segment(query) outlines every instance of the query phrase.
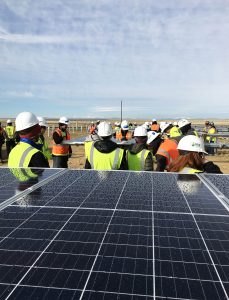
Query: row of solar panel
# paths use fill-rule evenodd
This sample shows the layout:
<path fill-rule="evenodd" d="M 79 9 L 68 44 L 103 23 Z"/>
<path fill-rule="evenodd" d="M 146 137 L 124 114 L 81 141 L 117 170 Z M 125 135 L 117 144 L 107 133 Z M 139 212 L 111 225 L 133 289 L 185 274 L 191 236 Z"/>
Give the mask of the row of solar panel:
<path fill-rule="evenodd" d="M 173 174 L 122 172 L 68 171 L 13 203 L 0 212 L 0 298 L 21 299 L 124 299 L 162 299 L 166 297 L 173 299 L 226 299 L 229 292 L 229 215 L 227 209 L 195 175 L 180 177 Z M 211 177 L 212 182 L 222 182 L 217 187 L 222 193 L 226 191 L 224 183 L 228 181 L 228 176 L 221 175 L 220 177 Z M 1 187 L 7 197 L 11 194 L 18 182 L 14 181 Z M 57 171 L 45 170 L 40 178 L 45 179 Z M 4 170 L 2 176 L 7 176 L 8 170 Z"/>

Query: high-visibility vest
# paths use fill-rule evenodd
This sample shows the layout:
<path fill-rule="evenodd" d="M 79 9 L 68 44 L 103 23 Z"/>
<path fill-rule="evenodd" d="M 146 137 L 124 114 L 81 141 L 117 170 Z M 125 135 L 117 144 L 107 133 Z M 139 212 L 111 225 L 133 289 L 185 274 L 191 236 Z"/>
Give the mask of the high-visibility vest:
<path fill-rule="evenodd" d="M 85 141 L 84 143 L 85 157 L 87 160 L 89 158 L 90 154 L 91 145 L 95 142 L 93 141 Z"/>
<path fill-rule="evenodd" d="M 121 140 L 123 137 L 121 130 L 120 130 L 116 132 L 116 138 L 117 140 Z M 128 140 L 132 139 L 132 133 L 128 131 L 127 132 L 125 136 L 126 139 Z"/>
<path fill-rule="evenodd" d="M 96 126 L 95 125 L 91 125 L 89 128 L 90 135 L 91 134 L 93 134 L 96 128 Z"/>
<path fill-rule="evenodd" d="M 53 139 L 53 143 L 52 154 L 56 156 L 67 156 L 69 153 L 69 145 L 56 144 Z M 66 131 L 66 136 L 64 136 L 63 140 L 70 140 L 70 135 L 68 131 Z M 62 136 L 62 131 L 58 128 L 54 131 L 57 132 L 59 136 Z"/>
<path fill-rule="evenodd" d="M 9 167 L 12 174 L 20 181 L 27 181 L 32 179 L 36 179 L 39 175 L 35 173 L 33 173 L 32 169 L 28 167 L 28 166 L 33 155 L 40 151 L 29 144 L 24 142 L 20 141 L 11 151 L 9 155 L 8 162 L 8 167 Z"/>
<path fill-rule="evenodd" d="M 188 167 L 183 168 L 180 172 L 179 170 L 179 173 L 184 174 L 192 174 L 197 173 L 201 173 L 204 171 L 200 171 L 200 170 Z"/>
<path fill-rule="evenodd" d="M 143 170 L 144 172 L 145 162 L 145 161 L 149 153 L 152 155 L 150 151 L 146 149 L 143 149 L 143 150 L 136 154 L 132 154 L 128 149 L 127 154 L 128 170 L 132 170 L 139 171 Z"/>
<path fill-rule="evenodd" d="M 206 136 L 206 142 L 211 143 L 215 143 L 216 141 L 216 137 Z M 208 134 L 215 134 L 216 133 L 216 129 L 213 127 L 208 130 Z"/>
<path fill-rule="evenodd" d="M 177 142 L 173 140 L 169 139 L 165 139 L 160 145 L 157 151 L 156 155 L 161 155 L 165 157 L 166 157 L 166 169 L 170 163 L 179 156 L 179 152 L 177 148 Z"/>
<path fill-rule="evenodd" d="M 37 144 L 42 144 L 42 146 L 41 150 L 44 155 L 48 160 L 52 158 L 52 155 L 50 151 L 47 143 L 45 139 L 42 140 L 42 139 L 40 136 L 37 142 Z"/>
<path fill-rule="evenodd" d="M 123 156 L 124 150 L 120 148 L 117 148 L 113 151 L 109 153 L 102 153 L 97 150 L 94 146 L 94 143 L 91 143 L 90 151 L 88 158 L 89 163 L 90 161 L 91 167 L 92 169 L 101 170 L 116 170 L 120 168 L 121 163 Z"/>
<path fill-rule="evenodd" d="M 152 124 L 151 127 L 151 131 L 159 131 L 160 127 L 159 124 Z"/>
<path fill-rule="evenodd" d="M 11 151 L 9 155 L 8 163 L 8 167 L 14 168 L 23 167 L 25 168 L 29 166 L 30 161 L 32 157 L 35 153 L 39 152 L 40 151 L 29 144 L 24 142 L 22 142 L 20 141 Z"/>
<path fill-rule="evenodd" d="M 9 139 L 13 139 L 15 131 L 15 127 L 12 125 L 7 125 L 5 128 L 5 130 L 7 134 Z"/>
<path fill-rule="evenodd" d="M 182 133 L 178 127 L 174 126 L 173 126 L 170 131 L 169 134 L 171 138 L 178 137 L 182 135 Z"/>

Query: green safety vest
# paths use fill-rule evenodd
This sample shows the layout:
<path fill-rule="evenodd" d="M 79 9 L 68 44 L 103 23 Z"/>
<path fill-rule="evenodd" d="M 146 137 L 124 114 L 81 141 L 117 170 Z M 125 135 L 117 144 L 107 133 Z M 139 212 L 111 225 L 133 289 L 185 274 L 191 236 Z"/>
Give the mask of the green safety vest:
<path fill-rule="evenodd" d="M 89 147 L 90 145 L 90 148 L 86 150 L 90 152 L 88 156 L 86 156 L 91 165 L 91 168 L 97 170 L 116 170 L 120 168 L 121 163 L 123 156 L 124 150 L 120 148 L 117 148 L 113 151 L 109 153 L 102 153 L 97 150 L 94 146 L 94 142 L 86 142 L 91 144 L 87 146 Z"/>
<path fill-rule="evenodd" d="M 6 130 L 9 139 L 12 139 L 14 136 L 15 131 L 15 127 L 11 125 L 12 126 L 6 126 L 5 128 L 5 132 Z"/>
<path fill-rule="evenodd" d="M 47 160 L 48 158 L 48 160 L 52 158 L 52 155 L 50 151 L 47 143 L 45 139 L 44 138 L 44 142 L 39 136 L 38 142 L 37 140 L 37 144 L 41 144 L 43 145 L 41 149 L 42 152 L 46 158 Z"/>
<path fill-rule="evenodd" d="M 171 138 L 176 137 L 178 137 L 182 135 L 182 133 L 180 129 L 178 127 L 174 126 L 175 127 L 172 127 L 169 133 L 169 134 Z"/>
<path fill-rule="evenodd" d="M 28 144 L 23 142 L 19 142 L 11 151 L 9 155 L 8 163 L 8 167 L 11 168 L 10 170 L 19 181 L 27 181 L 30 179 L 34 179 L 38 177 L 38 175 L 33 173 L 31 169 L 27 168 L 33 155 L 39 151 L 35 148 Z M 20 167 L 25 169 L 12 169 L 15 168 L 20 168 Z"/>
<path fill-rule="evenodd" d="M 127 151 L 127 152 L 128 170 L 132 170 L 139 171 L 143 170 L 144 172 L 145 162 L 145 161 L 149 153 L 153 154 L 149 151 L 150 150 L 144 149 L 143 150 L 136 154 L 133 154 L 129 151 Z"/>
<path fill-rule="evenodd" d="M 201 173 L 204 171 L 200 171 L 200 170 L 188 167 L 186 167 L 182 169 L 179 173 L 184 174 L 192 174 L 197 173 Z"/>

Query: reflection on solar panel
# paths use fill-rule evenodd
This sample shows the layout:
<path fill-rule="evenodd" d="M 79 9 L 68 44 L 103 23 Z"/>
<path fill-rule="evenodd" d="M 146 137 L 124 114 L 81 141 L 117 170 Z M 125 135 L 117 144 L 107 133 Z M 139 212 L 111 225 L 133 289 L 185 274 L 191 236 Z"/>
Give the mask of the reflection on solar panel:
<path fill-rule="evenodd" d="M 45 178 L 36 189 L 28 190 L 27 194 L 19 194 L 0 211 L 0 299 L 207 299 L 228 299 L 229 291 L 229 212 L 227 206 L 213 189 L 213 184 L 227 196 L 224 184 L 228 184 L 229 176 L 224 175 L 207 177 L 211 183 L 209 186 L 203 175 L 184 175 L 161 173 L 79 170 L 66 170 L 59 173 L 55 170 L 45 170 L 43 174 Z M 14 193 L 20 183 L 16 178 L 10 177 L 12 183 L 2 203 Z M 8 182 L 9 169 L 0 169 L 0 181 L 4 184 L 4 176 Z"/>

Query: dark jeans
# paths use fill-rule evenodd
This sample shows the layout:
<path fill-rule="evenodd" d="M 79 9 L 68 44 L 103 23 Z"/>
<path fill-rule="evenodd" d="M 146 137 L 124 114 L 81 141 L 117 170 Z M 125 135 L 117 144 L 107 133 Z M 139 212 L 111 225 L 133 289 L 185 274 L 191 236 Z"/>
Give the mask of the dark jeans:
<path fill-rule="evenodd" d="M 68 168 L 68 156 L 54 156 L 53 154 L 53 168 Z"/>
<path fill-rule="evenodd" d="M 6 147 L 7 155 L 8 157 L 10 152 L 15 146 L 15 141 L 12 139 L 8 139 L 10 140 L 6 141 Z"/>

